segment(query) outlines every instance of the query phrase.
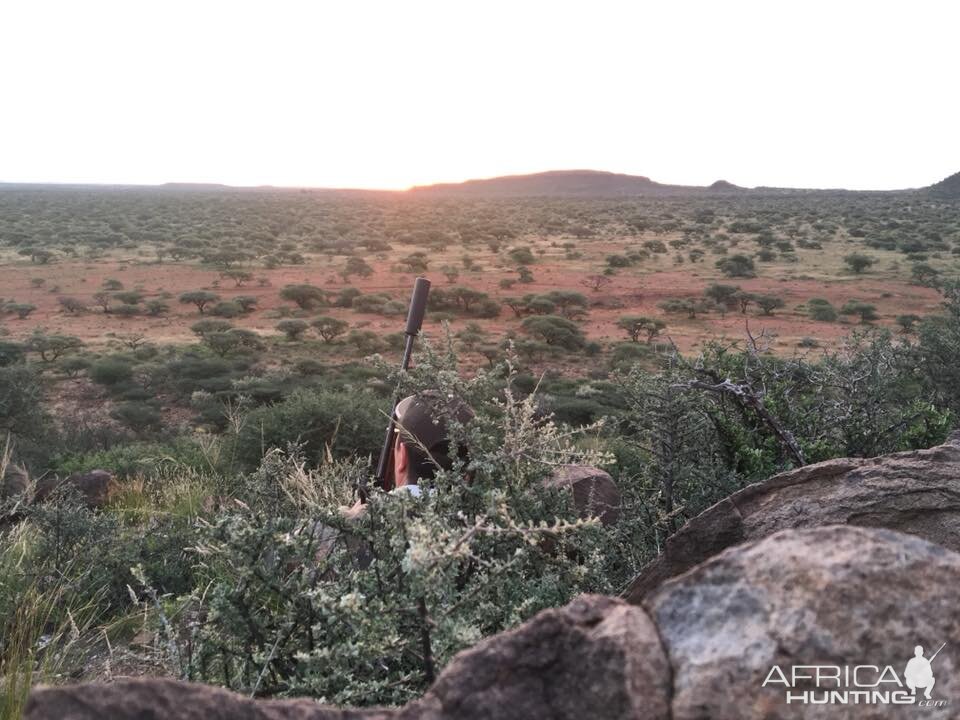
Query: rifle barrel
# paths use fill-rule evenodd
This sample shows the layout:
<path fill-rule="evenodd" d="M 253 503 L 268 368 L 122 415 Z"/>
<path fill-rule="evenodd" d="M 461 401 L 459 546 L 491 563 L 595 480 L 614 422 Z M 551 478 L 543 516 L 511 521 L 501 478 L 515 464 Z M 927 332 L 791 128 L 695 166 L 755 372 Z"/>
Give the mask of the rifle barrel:
<path fill-rule="evenodd" d="M 427 301 L 431 284 L 429 280 L 419 276 L 415 282 L 410 302 L 405 330 L 406 339 L 403 355 L 401 361 L 401 370 L 406 371 L 409 366 L 415 339 L 421 328 L 426 310 Z M 393 437 L 396 424 L 396 407 L 400 400 L 398 383 L 389 421 L 387 427 L 375 477 L 379 485 L 383 486 L 386 476 L 393 443 Z M 361 493 L 365 495 L 365 488 L 361 488 Z"/>

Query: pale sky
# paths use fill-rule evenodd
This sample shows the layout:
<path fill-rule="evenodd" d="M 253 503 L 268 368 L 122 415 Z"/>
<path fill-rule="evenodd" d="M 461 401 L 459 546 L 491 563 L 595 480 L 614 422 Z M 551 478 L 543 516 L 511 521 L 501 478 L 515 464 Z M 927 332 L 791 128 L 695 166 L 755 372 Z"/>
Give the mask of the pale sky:
<path fill-rule="evenodd" d="M 743 185 L 885 189 L 927 185 L 960 170 L 960 2 L 819 0 L 574 2 L 553 1 L 245 0 L 0 0 L 0 181 L 141 183 L 196 182 L 385 188 L 554 169 L 588 168 L 640 174 L 662 182 L 704 185 L 721 178 Z"/>

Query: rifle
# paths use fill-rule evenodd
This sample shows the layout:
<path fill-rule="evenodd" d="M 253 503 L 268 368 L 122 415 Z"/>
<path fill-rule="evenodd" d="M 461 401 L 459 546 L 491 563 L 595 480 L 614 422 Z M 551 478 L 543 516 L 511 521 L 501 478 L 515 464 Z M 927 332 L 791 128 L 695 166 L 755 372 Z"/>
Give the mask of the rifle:
<path fill-rule="evenodd" d="M 932 663 L 932 662 L 939 653 L 945 646 L 947 642 L 944 642 L 933 655 L 929 658 L 928 663 Z"/>
<path fill-rule="evenodd" d="M 410 302 L 405 331 L 405 346 L 401 362 L 401 370 L 406 371 L 409 366 L 415 339 L 421 328 L 426 309 L 427 301 L 431 283 L 427 278 L 417 277 Z M 392 450 L 396 425 L 396 407 L 400 400 L 398 383 L 381 451 L 375 477 L 377 484 L 386 490 L 393 480 Z M 362 480 L 359 490 L 361 502 L 366 502 L 367 498 L 366 480 Z"/>

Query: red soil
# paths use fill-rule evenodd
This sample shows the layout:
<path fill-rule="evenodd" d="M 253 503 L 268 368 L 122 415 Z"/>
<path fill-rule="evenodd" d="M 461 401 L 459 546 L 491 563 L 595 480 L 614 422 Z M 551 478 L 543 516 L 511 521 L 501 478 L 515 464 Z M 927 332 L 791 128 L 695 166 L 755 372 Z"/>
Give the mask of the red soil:
<path fill-rule="evenodd" d="M 824 297 L 838 308 L 852 297 L 876 305 L 881 324 L 891 326 L 896 315 L 911 313 L 923 316 L 936 310 L 940 299 L 934 290 L 898 281 L 866 277 L 849 280 L 778 280 L 764 277 L 732 281 L 697 275 L 705 272 L 704 264 L 639 276 L 625 270 L 612 278 L 612 283 L 599 292 L 591 292 L 579 283 L 590 272 L 571 268 L 569 262 L 551 262 L 554 258 L 545 257 L 533 267 L 536 281 L 506 290 L 499 288 L 500 279 L 517 278 L 514 270 L 489 268 L 479 273 L 462 273 L 456 283 L 487 292 L 495 298 L 564 289 L 578 290 L 605 307 L 593 307 L 582 326 L 590 339 L 605 342 L 627 339 L 615 322 L 625 314 L 661 316 L 669 324 L 666 332 L 682 350 L 694 349 L 708 337 L 744 338 L 747 320 L 754 335 L 764 330 L 777 334 L 779 351 L 786 353 L 803 337 L 811 337 L 828 346 L 850 332 L 854 320 L 845 318 L 836 323 L 813 322 L 794 308 L 812 297 Z M 274 335 L 277 318 L 267 316 L 269 310 L 291 305 L 279 298 L 279 290 L 288 283 L 309 283 L 335 291 L 345 286 L 341 279 L 332 275 L 336 266 L 320 258 L 311 265 L 254 271 L 257 276 L 268 278 L 270 285 L 260 288 L 255 281 L 238 288 L 230 279 L 219 279 L 217 272 L 187 264 L 147 264 L 110 260 L 96 262 L 64 262 L 47 266 L 21 264 L 0 266 L 0 296 L 35 305 L 38 309 L 24 321 L 9 316 L 4 324 L 14 337 L 26 336 L 36 327 L 74 335 L 93 345 L 115 335 L 141 334 L 160 342 L 193 342 L 189 326 L 200 318 L 195 306 L 178 303 L 180 292 L 208 288 L 226 300 L 239 295 L 253 295 L 260 301 L 255 313 L 234 320 L 236 325 Z M 700 296 L 710 282 L 734 283 L 751 292 L 781 296 L 787 305 L 770 317 L 761 316 L 753 306 L 746 317 L 735 311 L 722 318 L 714 312 L 689 320 L 683 315 L 666 315 L 656 306 L 665 298 Z M 57 299 L 61 296 L 77 297 L 95 307 L 91 299 L 108 277 L 120 280 L 126 289 L 141 289 L 149 299 L 165 291 L 171 294 L 169 315 L 160 318 L 107 316 L 97 309 L 75 316 L 64 313 Z M 385 292 L 404 301 L 412 286 L 412 274 L 391 272 L 387 262 L 377 262 L 370 278 L 351 278 L 350 284 L 364 292 Z M 316 314 L 331 314 L 382 333 L 399 332 L 403 319 L 359 314 L 348 309 L 319 309 Z M 520 324 L 506 306 L 498 319 L 478 321 L 495 336 Z M 449 285 L 440 272 L 429 272 L 436 288 Z M 35 288 L 30 279 L 45 278 L 45 284 Z M 456 320 L 453 327 L 463 326 L 466 320 Z M 437 327 L 428 320 L 428 333 Z"/>

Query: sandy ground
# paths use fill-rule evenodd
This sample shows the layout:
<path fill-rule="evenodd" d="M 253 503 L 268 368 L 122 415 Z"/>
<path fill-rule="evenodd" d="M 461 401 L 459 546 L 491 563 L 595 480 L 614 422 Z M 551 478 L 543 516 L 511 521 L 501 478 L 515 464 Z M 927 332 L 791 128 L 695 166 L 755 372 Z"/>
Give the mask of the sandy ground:
<path fill-rule="evenodd" d="M 923 316 L 936 310 L 940 299 L 936 291 L 896 279 L 891 271 L 852 276 L 830 271 L 833 264 L 823 253 L 810 252 L 795 265 L 759 265 L 761 278 L 729 280 L 719 276 L 713 265 L 715 257 L 708 255 L 701 263 L 673 266 L 671 255 L 658 257 L 642 266 L 624 269 L 599 293 L 580 285 L 585 276 L 596 273 L 605 254 L 623 250 L 623 243 L 613 240 L 586 243 L 590 256 L 576 260 L 563 259 L 563 251 L 543 241 L 539 246 L 546 251 L 532 267 L 536 281 L 503 290 L 498 282 L 517 276 L 513 268 L 498 266 L 500 260 L 488 252 L 474 254 L 483 271 L 463 272 L 450 284 L 439 270 L 445 265 L 458 264 L 463 251 L 431 257 L 430 277 L 436 288 L 462 284 L 483 291 L 498 299 L 565 288 L 583 292 L 595 306 L 581 325 L 589 338 L 604 343 L 627 339 L 615 322 L 625 314 L 659 316 L 669 324 L 666 332 L 682 350 L 693 350 L 710 337 L 743 338 L 747 324 L 754 335 L 764 330 L 777 336 L 775 348 L 787 354 L 803 337 L 815 338 L 822 346 L 830 346 L 849 333 L 856 321 L 845 317 L 835 323 L 813 322 L 795 307 L 815 296 L 825 298 L 838 308 L 852 297 L 876 305 L 881 325 L 893 326 L 896 315 L 910 313 Z M 0 265 L 0 297 L 36 305 L 37 310 L 24 321 L 9 315 L 2 322 L 13 338 L 28 335 L 35 327 L 75 335 L 94 346 L 116 336 L 142 334 L 156 342 L 193 342 L 189 326 L 200 318 L 195 306 L 178 303 L 180 292 L 208 288 L 227 300 L 242 294 L 258 297 L 258 311 L 234 320 L 235 325 L 274 335 L 278 318 L 269 311 L 291 304 L 279 298 L 279 290 L 288 283 L 309 283 L 335 292 L 347 285 L 335 273 L 343 261 L 320 256 L 301 266 L 253 270 L 255 277 L 268 279 L 265 287 L 255 280 L 239 287 L 215 271 L 186 263 L 148 263 L 137 260 L 66 261 L 48 265 L 34 265 L 21 261 Z M 711 281 L 739 285 L 746 291 L 781 296 L 787 305 L 768 318 L 752 307 L 746 317 L 734 310 L 723 317 L 714 312 L 691 320 L 680 314 L 666 314 L 656 306 L 666 298 L 699 296 Z M 91 300 L 107 278 L 119 279 L 126 289 L 140 289 L 150 299 L 169 292 L 170 314 L 156 318 L 141 316 L 129 318 L 103 314 Z M 368 278 L 352 277 L 349 284 L 365 292 L 386 292 L 399 299 L 406 299 L 415 275 L 391 271 L 393 257 L 401 257 L 415 248 L 399 248 L 389 259 L 367 259 L 376 271 Z M 339 316 L 357 326 L 385 333 L 402 330 L 402 318 L 360 314 L 350 310 L 330 308 L 315 313 Z M 521 323 L 506 306 L 498 319 L 477 321 L 495 337 Z M 76 316 L 65 313 L 57 300 L 65 295 L 90 303 L 92 310 Z M 453 322 L 454 330 L 469 321 L 460 319 Z M 427 320 L 427 331 L 437 327 Z"/>

